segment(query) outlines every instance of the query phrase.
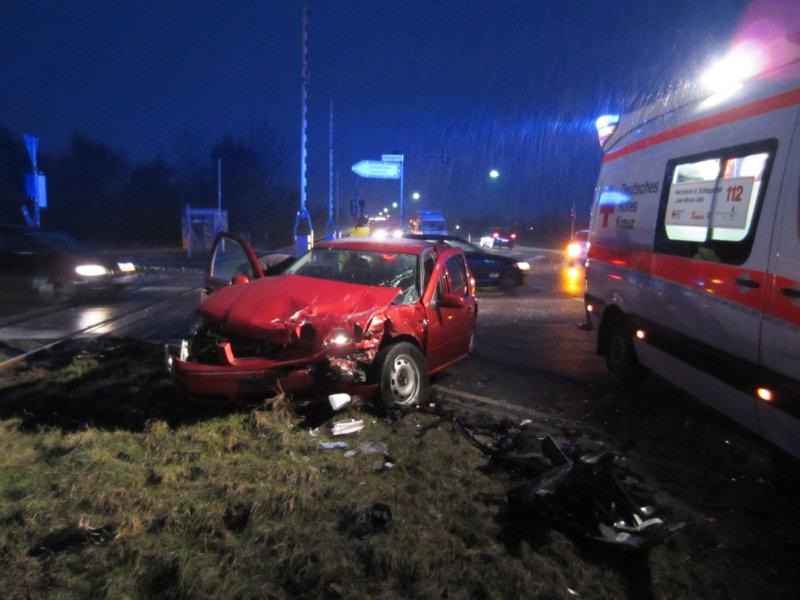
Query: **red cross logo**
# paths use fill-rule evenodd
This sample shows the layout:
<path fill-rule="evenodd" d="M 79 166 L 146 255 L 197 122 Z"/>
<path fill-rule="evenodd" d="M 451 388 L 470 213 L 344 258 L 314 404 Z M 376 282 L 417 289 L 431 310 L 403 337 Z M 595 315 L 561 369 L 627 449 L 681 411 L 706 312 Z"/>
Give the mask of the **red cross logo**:
<path fill-rule="evenodd" d="M 614 213 L 615 209 L 615 205 L 613 204 L 600 205 L 600 212 L 603 216 L 602 227 L 607 228 L 609 216 Z"/>

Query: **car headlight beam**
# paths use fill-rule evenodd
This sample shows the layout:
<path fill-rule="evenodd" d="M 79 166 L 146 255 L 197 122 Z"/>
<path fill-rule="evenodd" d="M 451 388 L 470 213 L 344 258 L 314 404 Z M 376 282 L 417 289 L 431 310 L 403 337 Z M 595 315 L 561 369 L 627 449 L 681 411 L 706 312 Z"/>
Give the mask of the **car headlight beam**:
<path fill-rule="evenodd" d="M 121 273 L 130 273 L 135 272 L 135 265 L 130 262 L 117 262 L 117 266 Z"/>
<path fill-rule="evenodd" d="M 526 271 L 530 270 L 530 264 L 526 261 L 520 261 L 516 263 L 516 266 L 522 271 Z"/>
<path fill-rule="evenodd" d="M 576 258 L 580 255 L 581 251 L 580 244 L 573 242 L 567 245 L 567 256 L 570 258 Z"/>

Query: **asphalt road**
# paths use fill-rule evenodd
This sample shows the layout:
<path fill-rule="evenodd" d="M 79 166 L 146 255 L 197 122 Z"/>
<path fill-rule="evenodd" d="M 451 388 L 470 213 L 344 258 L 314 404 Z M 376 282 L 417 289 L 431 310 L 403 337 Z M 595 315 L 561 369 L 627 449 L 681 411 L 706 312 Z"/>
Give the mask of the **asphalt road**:
<path fill-rule="evenodd" d="M 104 335 L 139 338 L 157 342 L 174 342 L 187 334 L 194 322 L 194 310 L 200 301 L 201 270 L 172 269 L 142 274 L 132 287 L 114 298 L 100 295 L 69 304 L 50 304 L 33 302 L 28 298 L 13 296 L 0 296 L 0 361 L 72 334 L 78 337 L 94 337 Z"/>

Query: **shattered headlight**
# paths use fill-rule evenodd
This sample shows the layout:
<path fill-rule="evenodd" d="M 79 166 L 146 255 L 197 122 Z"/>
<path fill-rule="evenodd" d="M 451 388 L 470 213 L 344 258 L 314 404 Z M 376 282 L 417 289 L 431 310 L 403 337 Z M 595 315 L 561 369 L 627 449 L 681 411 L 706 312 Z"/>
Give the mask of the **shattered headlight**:
<path fill-rule="evenodd" d="M 343 331 L 339 330 L 337 331 L 333 331 L 328 337 L 325 342 L 325 346 L 341 347 L 349 345 L 353 342 L 353 338 Z"/>

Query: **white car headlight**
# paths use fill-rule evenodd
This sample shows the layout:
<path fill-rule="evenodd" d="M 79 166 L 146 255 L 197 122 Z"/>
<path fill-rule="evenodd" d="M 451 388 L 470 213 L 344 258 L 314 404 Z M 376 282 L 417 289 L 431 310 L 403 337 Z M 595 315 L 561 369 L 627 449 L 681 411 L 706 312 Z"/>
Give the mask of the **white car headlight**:
<path fill-rule="evenodd" d="M 342 331 L 336 331 L 331 333 L 329 337 L 326 339 L 325 344 L 327 346 L 335 346 L 340 347 L 348 345 L 352 340 L 352 338 Z"/>
<path fill-rule="evenodd" d="M 580 256 L 581 252 L 581 245 L 575 242 L 573 242 L 568 244 L 566 251 L 568 258 L 576 258 Z"/>
<path fill-rule="evenodd" d="M 105 275 L 109 274 L 109 270 L 105 267 L 101 265 L 93 264 L 86 264 L 84 265 L 80 265 L 75 268 L 75 272 L 79 275 L 85 277 L 96 277 Z"/>
<path fill-rule="evenodd" d="M 516 263 L 516 265 L 520 270 L 525 271 L 531 270 L 530 269 L 530 264 L 526 261 L 521 261 Z"/>
<path fill-rule="evenodd" d="M 135 265 L 130 262 L 118 262 L 117 265 L 119 270 L 124 273 L 130 273 L 135 272 Z"/>

